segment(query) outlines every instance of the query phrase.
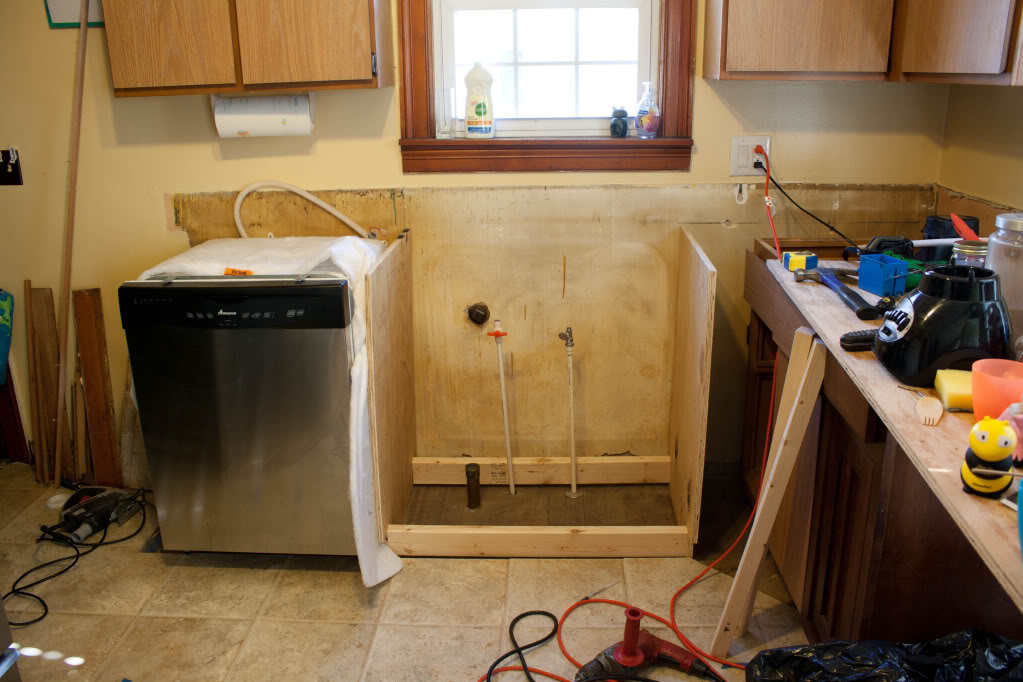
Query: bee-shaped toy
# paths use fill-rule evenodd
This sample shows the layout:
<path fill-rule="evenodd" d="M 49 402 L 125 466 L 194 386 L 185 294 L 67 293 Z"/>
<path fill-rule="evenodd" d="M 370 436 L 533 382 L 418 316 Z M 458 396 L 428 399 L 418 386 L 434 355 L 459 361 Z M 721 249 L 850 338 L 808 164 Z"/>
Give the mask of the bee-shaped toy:
<path fill-rule="evenodd" d="M 965 460 L 960 470 L 965 492 L 997 499 L 1010 485 L 1013 478 L 1009 475 L 999 475 L 974 472 L 974 468 L 988 469 L 1009 472 L 1012 465 L 1012 455 L 1017 443 L 1017 437 L 1009 422 L 985 417 L 969 431 L 969 441 L 970 445 L 965 454 Z"/>

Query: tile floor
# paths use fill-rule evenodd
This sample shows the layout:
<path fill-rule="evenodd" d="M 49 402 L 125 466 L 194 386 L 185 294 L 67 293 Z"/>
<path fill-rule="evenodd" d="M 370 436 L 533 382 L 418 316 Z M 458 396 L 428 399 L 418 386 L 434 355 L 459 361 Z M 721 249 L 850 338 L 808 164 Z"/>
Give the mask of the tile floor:
<path fill-rule="evenodd" d="M 665 616 L 673 589 L 701 569 L 735 533 L 734 507 L 722 521 L 704 511 L 705 528 L 716 532 L 691 559 L 408 559 L 402 572 L 382 587 L 364 588 L 353 558 L 212 554 L 142 553 L 142 546 L 156 526 L 151 514 L 146 531 L 122 546 L 101 548 L 64 575 L 36 589 L 49 605 L 49 616 L 36 625 L 13 629 L 16 643 L 46 652 L 41 656 L 19 659 L 23 680 L 142 681 L 183 680 L 193 681 L 316 680 L 377 682 L 476 681 L 496 656 L 511 648 L 507 625 L 518 612 L 542 608 L 559 615 L 578 598 L 610 585 L 601 597 L 625 600 Z M 0 584 L 5 592 L 18 574 L 35 563 L 67 553 L 63 548 L 33 542 L 40 523 L 51 523 L 56 512 L 45 505 L 53 491 L 36 485 L 27 466 L 15 464 L 0 469 Z M 732 645 L 733 660 L 746 661 L 759 649 L 804 642 L 798 616 L 773 566 L 763 580 L 748 633 Z M 714 573 L 681 598 L 677 615 L 681 628 L 699 645 L 708 647 L 731 580 L 726 573 Z M 592 605 L 574 612 L 565 631 L 565 647 L 582 662 L 621 637 L 622 612 L 617 606 Z M 572 680 L 576 671 L 553 641 L 527 655 L 529 663 Z M 541 638 L 550 628 L 544 618 L 530 617 L 520 623 L 515 634 L 521 643 Z M 11 620 L 23 620 L 42 612 L 33 602 L 12 598 L 5 604 Z M 663 669 L 651 669 L 647 674 L 656 680 L 682 680 L 688 677 Z M 71 668 L 60 659 L 79 655 L 85 663 Z M 656 634 L 672 640 L 667 629 L 649 626 Z M 507 673 L 495 679 L 522 679 L 519 673 Z M 744 679 L 740 671 L 727 671 L 728 679 Z M 722 568 L 734 573 L 735 561 Z"/>

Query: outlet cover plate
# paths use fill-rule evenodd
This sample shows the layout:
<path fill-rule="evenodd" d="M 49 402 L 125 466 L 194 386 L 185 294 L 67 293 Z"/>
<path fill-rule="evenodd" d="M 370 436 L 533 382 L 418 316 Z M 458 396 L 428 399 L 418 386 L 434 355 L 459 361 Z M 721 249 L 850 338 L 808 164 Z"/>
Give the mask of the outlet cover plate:
<path fill-rule="evenodd" d="M 771 136 L 766 135 L 758 136 L 732 136 L 731 141 L 730 164 L 730 176 L 757 177 L 764 177 L 764 171 L 753 167 L 753 163 L 761 156 L 753 153 L 753 149 L 759 144 L 763 146 L 769 156 L 771 152 L 770 146 Z"/>

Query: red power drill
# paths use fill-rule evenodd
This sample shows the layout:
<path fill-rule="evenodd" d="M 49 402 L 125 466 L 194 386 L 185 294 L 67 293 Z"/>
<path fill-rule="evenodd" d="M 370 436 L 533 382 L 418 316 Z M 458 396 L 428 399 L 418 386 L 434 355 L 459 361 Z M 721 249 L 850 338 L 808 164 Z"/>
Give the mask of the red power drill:
<path fill-rule="evenodd" d="M 635 675 L 644 668 L 657 663 L 666 664 L 685 673 L 709 679 L 717 679 L 706 665 L 692 654 L 681 647 L 657 637 L 639 626 L 644 612 L 631 606 L 625 610 L 626 619 L 623 640 L 599 653 L 594 659 L 582 667 L 575 676 L 575 682 L 584 682 L 591 679 L 617 675 Z"/>

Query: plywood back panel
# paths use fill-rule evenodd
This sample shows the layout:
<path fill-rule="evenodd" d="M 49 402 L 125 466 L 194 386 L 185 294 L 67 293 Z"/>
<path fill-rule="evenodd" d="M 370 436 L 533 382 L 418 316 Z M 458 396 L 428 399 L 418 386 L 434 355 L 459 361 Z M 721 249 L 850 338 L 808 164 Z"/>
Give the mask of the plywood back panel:
<path fill-rule="evenodd" d="M 677 257 L 676 228 L 667 222 L 669 192 L 640 203 L 630 188 L 528 188 L 422 190 L 406 194 L 417 245 L 414 262 L 418 455 L 425 456 L 504 456 L 503 427 L 495 343 L 487 334 L 498 317 L 509 335 L 503 339 L 509 402 L 513 456 L 538 457 L 568 455 L 568 393 L 566 349 L 557 334 L 571 325 L 575 338 L 574 352 L 577 455 L 586 456 L 628 452 L 635 455 L 666 455 L 670 371 L 674 318 L 673 283 Z M 490 306 L 492 320 L 481 327 L 467 320 L 466 307 L 480 301 Z"/>
<path fill-rule="evenodd" d="M 671 406 L 669 438 L 672 460 L 671 477 L 669 483 L 672 501 L 678 523 L 687 527 L 692 543 L 698 539 L 708 415 L 717 271 L 688 230 L 682 228 L 678 237 L 677 308 L 674 329 L 674 350 L 672 363 Z"/>
<path fill-rule="evenodd" d="M 286 191 L 261 191 L 249 195 L 244 201 L 240 212 L 243 223 L 250 237 L 265 237 L 271 232 L 277 237 L 300 236 L 346 236 L 357 234 L 336 218 L 300 196 Z M 171 200 L 174 225 L 187 233 L 190 246 L 195 246 L 209 239 L 239 237 L 232 213 L 238 191 L 212 193 L 174 194 Z M 400 190 L 390 190 L 316 191 L 312 193 L 388 243 L 405 227 L 403 201 Z"/>
<path fill-rule="evenodd" d="M 387 525 L 401 522 L 412 491 L 412 458 L 415 453 L 415 400 L 413 380 L 412 279 L 412 247 L 407 235 L 392 244 L 367 276 L 367 341 L 369 352 L 369 399 L 375 482 L 378 500 L 377 510 L 378 536 L 383 542 Z"/>

